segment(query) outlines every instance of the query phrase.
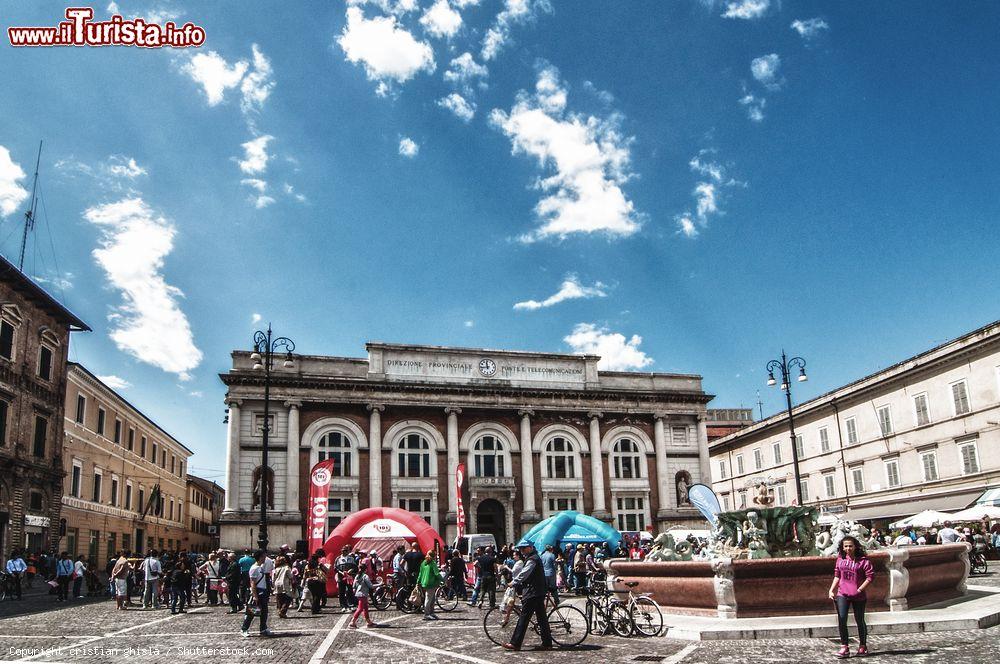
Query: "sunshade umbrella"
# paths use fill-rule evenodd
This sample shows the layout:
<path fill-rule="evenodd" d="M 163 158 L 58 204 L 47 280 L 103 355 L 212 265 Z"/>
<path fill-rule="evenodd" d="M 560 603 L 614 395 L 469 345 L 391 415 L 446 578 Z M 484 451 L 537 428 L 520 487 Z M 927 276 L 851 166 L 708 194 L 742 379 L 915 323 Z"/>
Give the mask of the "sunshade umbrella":
<path fill-rule="evenodd" d="M 1000 507 L 989 505 L 975 505 L 952 515 L 952 520 L 957 521 L 980 521 L 984 516 L 988 519 L 1000 519 Z"/>
<path fill-rule="evenodd" d="M 953 515 L 948 513 L 932 510 L 926 510 L 917 514 L 895 522 L 890 524 L 889 528 L 905 528 L 911 526 L 918 528 L 928 528 L 942 524 L 945 521 L 949 521 L 954 519 Z"/>

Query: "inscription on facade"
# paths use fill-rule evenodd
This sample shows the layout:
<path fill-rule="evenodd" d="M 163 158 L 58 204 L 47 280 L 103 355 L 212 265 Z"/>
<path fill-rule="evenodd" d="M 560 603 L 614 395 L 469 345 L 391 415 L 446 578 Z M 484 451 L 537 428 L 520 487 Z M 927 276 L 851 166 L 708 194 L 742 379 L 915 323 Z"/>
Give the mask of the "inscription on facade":
<path fill-rule="evenodd" d="M 508 381 L 514 383 L 559 383 L 583 384 L 586 380 L 586 360 L 573 358 L 513 357 L 487 351 L 480 354 L 437 353 L 429 351 L 404 351 L 392 349 L 384 349 L 382 359 L 382 366 L 387 379 L 425 379 L 437 382 L 465 382 L 471 379 Z"/>

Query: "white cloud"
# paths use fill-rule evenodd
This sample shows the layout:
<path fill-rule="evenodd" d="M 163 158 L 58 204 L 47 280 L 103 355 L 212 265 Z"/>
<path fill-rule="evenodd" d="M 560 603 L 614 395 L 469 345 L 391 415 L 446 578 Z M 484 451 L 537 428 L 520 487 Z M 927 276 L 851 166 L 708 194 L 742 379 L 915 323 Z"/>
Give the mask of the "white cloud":
<path fill-rule="evenodd" d="M 241 184 L 248 186 L 262 193 L 266 191 L 267 187 L 267 182 L 261 179 L 255 178 L 245 178 L 241 180 Z"/>
<path fill-rule="evenodd" d="M 195 390 L 197 391 L 190 391 L 189 394 L 191 397 L 198 398 L 202 398 L 205 394 L 201 391 L 199 391 Z"/>
<path fill-rule="evenodd" d="M 260 110 L 274 88 L 275 84 L 272 78 L 272 68 L 269 60 L 260 50 L 257 44 L 252 44 L 253 69 L 245 77 L 240 86 L 242 98 L 241 108 L 245 114 Z"/>
<path fill-rule="evenodd" d="M 694 211 L 689 210 L 675 217 L 679 233 L 688 238 L 693 238 L 699 235 L 699 228 L 707 227 L 712 217 L 723 214 L 720 205 L 721 192 L 727 187 L 745 187 L 747 184 L 727 175 L 727 168 L 708 157 L 715 154 L 715 150 L 703 149 L 688 162 L 692 171 L 708 179 L 697 183 L 691 193 L 695 200 Z"/>
<path fill-rule="evenodd" d="M 19 182 L 27 176 L 21 167 L 13 161 L 7 148 L 0 144 L 0 216 L 7 216 L 15 212 L 28 197 L 29 193 Z"/>
<path fill-rule="evenodd" d="M 465 321 L 464 322 L 464 327 L 468 328 L 472 328 L 475 324 L 473 320 L 467 320 Z"/>
<path fill-rule="evenodd" d="M 643 339 L 637 334 L 628 339 L 620 333 L 611 332 L 607 329 L 591 323 L 578 323 L 569 336 L 564 337 L 564 342 L 570 346 L 575 354 L 599 355 L 598 369 L 612 371 L 621 371 L 644 368 L 655 361 L 638 348 Z"/>
<path fill-rule="evenodd" d="M 678 217 L 677 220 L 679 227 L 679 232 L 689 238 L 695 238 L 699 233 L 695 224 L 691 218 L 690 214 L 685 214 Z"/>
<path fill-rule="evenodd" d="M 818 34 L 824 30 L 828 30 L 829 26 L 826 21 L 820 18 L 811 18 L 809 19 L 793 21 L 790 27 L 806 40 L 814 39 Z"/>
<path fill-rule="evenodd" d="M 770 0 L 739 0 L 727 3 L 726 9 L 722 16 L 726 18 L 743 19 L 757 19 L 764 15 L 770 6 Z"/>
<path fill-rule="evenodd" d="M 273 197 L 266 195 L 259 195 L 251 198 L 252 203 L 253 202 L 256 209 L 262 209 L 276 202 Z"/>
<path fill-rule="evenodd" d="M 424 13 L 419 22 L 429 34 L 437 38 L 445 37 L 449 38 L 455 35 L 462 26 L 462 16 L 452 8 L 447 0 L 436 0 Z"/>
<path fill-rule="evenodd" d="M 630 140 L 619 133 L 620 115 L 605 119 L 564 112 L 567 91 L 559 84 L 558 72 L 549 66 L 540 72 L 535 96 L 521 92 L 509 114 L 496 108 L 491 112 L 491 122 L 512 140 L 512 154 L 525 154 L 536 158 L 540 167 L 553 173 L 537 183 L 538 188 L 549 193 L 536 205 L 535 212 L 541 224 L 534 232 L 521 238 L 525 242 L 551 237 L 564 237 L 573 233 L 606 233 L 612 236 L 630 236 L 639 230 L 639 222 L 633 204 L 620 188 L 629 178 Z"/>
<path fill-rule="evenodd" d="M 263 135 L 242 144 L 245 154 L 244 159 L 238 160 L 238 164 L 241 171 L 248 175 L 255 175 L 260 174 L 266 171 L 268 161 L 270 157 L 267 151 L 267 145 L 274 138 L 269 135 Z"/>
<path fill-rule="evenodd" d="M 465 122 L 471 121 L 475 114 L 476 110 L 476 105 L 468 101 L 459 94 L 454 92 L 437 101 L 437 105 L 441 107 L 449 110 L 460 119 Z"/>
<path fill-rule="evenodd" d="M 191 379 L 189 372 L 198 366 L 204 355 L 195 345 L 188 319 L 177 303 L 184 293 L 167 283 L 162 273 L 165 258 L 172 250 L 176 230 L 172 223 L 153 210 L 139 196 L 89 208 L 84 213 L 85 219 L 101 229 L 100 248 L 93 250 L 93 257 L 103 269 L 110 284 L 121 292 L 123 302 L 108 316 L 112 323 L 111 338 L 119 349 L 147 363 L 179 376 L 183 380 Z"/>
<path fill-rule="evenodd" d="M 347 12 L 347 23 L 337 41 L 349 62 L 363 64 L 368 79 L 379 82 L 378 94 L 388 94 L 390 82 L 403 83 L 422 71 L 432 73 L 436 67 L 431 46 L 415 39 L 411 33 L 399 26 L 395 17 L 387 16 L 365 19 L 361 9 L 357 7 L 348 7 Z"/>
<path fill-rule="evenodd" d="M 712 161 L 703 161 L 703 159 L 710 151 L 703 150 L 689 161 L 689 167 L 694 171 L 708 177 L 717 182 L 721 182 L 724 174 L 724 167 L 717 163 Z"/>
<path fill-rule="evenodd" d="M 503 11 L 499 13 L 483 39 L 481 57 L 485 61 L 489 61 L 495 58 L 509 39 L 512 26 L 530 21 L 541 11 L 552 12 L 552 7 L 548 0 L 505 0 Z"/>
<path fill-rule="evenodd" d="M 460 85 L 469 90 L 471 82 L 477 78 L 486 78 L 488 75 L 488 70 L 485 66 L 475 62 L 474 58 L 471 53 L 467 52 L 451 60 L 449 69 L 443 75 L 444 80 L 455 85 Z"/>
<path fill-rule="evenodd" d="M 230 66 L 224 58 L 213 50 L 206 53 L 197 53 L 188 60 L 180 69 L 203 87 L 209 106 L 215 106 L 223 101 L 226 90 L 236 88 L 240 83 L 249 67 L 248 63 L 242 59 Z"/>
<path fill-rule="evenodd" d="M 407 137 L 403 137 L 400 141 L 398 149 L 399 154 L 408 158 L 414 158 L 419 153 L 419 145 L 411 139 Z"/>
<path fill-rule="evenodd" d="M 452 0 L 452 3 L 459 9 L 463 9 L 467 7 L 480 5 L 480 0 Z"/>
<path fill-rule="evenodd" d="M 108 375 L 104 376 L 97 376 L 97 378 L 111 389 L 125 389 L 131 387 L 131 383 L 115 375 Z"/>
<path fill-rule="evenodd" d="M 740 104 L 746 107 L 748 116 L 751 121 L 760 122 L 764 119 L 764 115 L 763 111 L 766 105 L 766 98 L 756 97 L 752 94 L 748 93 L 738 100 Z"/>
<path fill-rule="evenodd" d="M 32 279 L 41 284 L 47 284 L 61 291 L 70 289 L 74 286 L 73 279 L 75 274 L 68 272 L 63 275 L 58 274 L 49 276 L 41 275 L 32 275 Z"/>
<path fill-rule="evenodd" d="M 402 15 L 419 9 L 418 0 L 398 0 L 396 3 L 391 0 L 347 0 L 347 6 L 357 6 L 372 5 L 380 9 L 383 13 L 387 14 Z"/>
<path fill-rule="evenodd" d="M 106 10 L 110 14 L 120 14 L 120 10 L 118 4 L 113 1 L 107 5 Z"/>
<path fill-rule="evenodd" d="M 707 219 L 709 216 L 718 212 L 718 202 L 717 202 L 715 185 L 709 183 L 701 182 L 696 185 L 694 192 L 693 192 L 697 202 L 696 209 L 696 213 L 699 219 Z"/>
<path fill-rule="evenodd" d="M 754 78 L 770 90 L 776 90 L 780 88 L 783 81 L 778 78 L 778 70 L 781 64 L 780 55 L 773 53 L 755 58 L 751 62 L 751 71 Z"/>
<path fill-rule="evenodd" d="M 603 297 L 607 295 L 604 284 L 597 282 L 592 286 L 583 286 L 575 275 L 570 274 L 566 276 L 559 289 L 556 293 L 541 301 L 531 300 L 516 303 L 513 310 L 535 310 L 550 307 L 567 300 L 576 299 L 588 299 L 596 297 Z"/>
<path fill-rule="evenodd" d="M 295 192 L 294 187 L 290 184 L 286 182 L 283 186 L 283 190 L 285 194 L 292 197 L 296 200 L 301 203 L 305 203 L 307 200 L 306 196 L 300 193 Z"/>
<path fill-rule="evenodd" d="M 147 11 L 143 17 L 147 23 L 162 24 L 172 20 L 176 20 L 179 16 L 176 12 L 163 8 L 159 8 Z"/>
<path fill-rule="evenodd" d="M 147 171 L 136 163 L 134 158 L 126 158 L 121 155 L 114 155 L 109 158 L 107 165 L 107 171 L 111 176 L 127 178 L 133 180 L 142 175 L 146 175 Z"/>
<path fill-rule="evenodd" d="M 258 324 L 262 319 L 262 316 L 258 313 L 253 313 L 251 317 L 251 324 L 254 325 Z"/>

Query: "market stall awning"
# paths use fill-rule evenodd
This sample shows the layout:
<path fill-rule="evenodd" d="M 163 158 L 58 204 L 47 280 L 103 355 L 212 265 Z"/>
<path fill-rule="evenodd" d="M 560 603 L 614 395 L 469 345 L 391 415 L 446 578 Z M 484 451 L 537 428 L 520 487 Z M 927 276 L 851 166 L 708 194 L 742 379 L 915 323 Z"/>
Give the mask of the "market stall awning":
<path fill-rule="evenodd" d="M 991 505 L 1000 506 L 1000 487 L 996 487 L 994 488 L 990 488 L 985 491 L 977 498 L 976 503 L 978 505 Z"/>
<path fill-rule="evenodd" d="M 944 512 L 953 512 L 963 509 L 973 503 L 982 491 L 981 487 L 976 489 L 945 495 L 937 495 L 918 497 L 886 504 L 876 505 L 851 505 L 844 518 L 856 521 L 905 517 L 929 510 Z"/>

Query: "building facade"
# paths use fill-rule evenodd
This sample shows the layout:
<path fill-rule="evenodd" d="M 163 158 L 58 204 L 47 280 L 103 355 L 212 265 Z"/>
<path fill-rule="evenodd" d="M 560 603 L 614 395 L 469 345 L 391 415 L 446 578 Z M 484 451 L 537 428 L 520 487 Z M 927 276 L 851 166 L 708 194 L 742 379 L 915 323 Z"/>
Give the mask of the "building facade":
<path fill-rule="evenodd" d="M 188 549 L 197 552 L 206 552 L 215 550 L 219 548 L 219 520 L 221 516 L 225 492 L 215 482 L 188 474 L 187 479 L 188 501 L 189 536 Z"/>
<path fill-rule="evenodd" d="M 66 363 L 71 331 L 89 331 L 89 327 L 6 260 L 0 257 L 0 550 L 3 557 L 13 548 L 48 551 L 58 545 L 63 477 L 62 445 L 63 431 L 63 412 L 67 380 Z"/>
<path fill-rule="evenodd" d="M 798 448 L 803 503 L 819 505 L 823 511 L 858 520 L 882 522 L 928 509 L 954 512 L 971 504 L 990 487 L 1000 486 L 1000 322 L 996 322 L 795 407 L 792 414 Z M 763 479 L 770 484 L 777 504 L 790 504 L 796 497 L 787 414 L 778 414 L 710 443 L 713 486 L 725 509 L 738 509 L 752 503 L 754 485 Z"/>
<path fill-rule="evenodd" d="M 269 469 L 261 470 L 264 380 L 246 352 L 234 351 L 232 370 L 220 376 L 228 388 L 229 424 L 226 504 L 222 519 L 222 547 L 239 548 L 255 546 L 262 482 L 267 482 L 270 542 L 274 546 L 302 539 L 310 470 L 319 460 L 334 459 L 334 478 L 330 485 L 327 533 L 348 514 L 372 506 L 399 506 L 421 515 L 449 541 L 455 536 L 458 506 L 457 467 L 464 463 L 466 479 L 460 491 L 468 532 L 491 532 L 499 542 L 510 542 L 541 519 L 559 510 L 573 509 L 592 514 L 624 530 L 643 530 L 701 519 L 687 502 L 686 487 L 709 477 L 704 405 L 712 398 L 703 392 L 700 376 L 597 371 L 598 357 L 523 352 L 369 343 L 367 358 L 296 356 L 290 369 L 277 362 L 271 377 Z"/>
<path fill-rule="evenodd" d="M 172 550 L 190 548 L 186 516 L 187 491 L 186 470 L 192 452 L 80 364 L 69 363 L 66 397 L 65 439 L 61 461 L 65 475 L 62 498 L 63 536 L 58 550 L 95 559 L 102 570 L 109 556 L 120 550 L 142 553 L 149 549 Z"/>

